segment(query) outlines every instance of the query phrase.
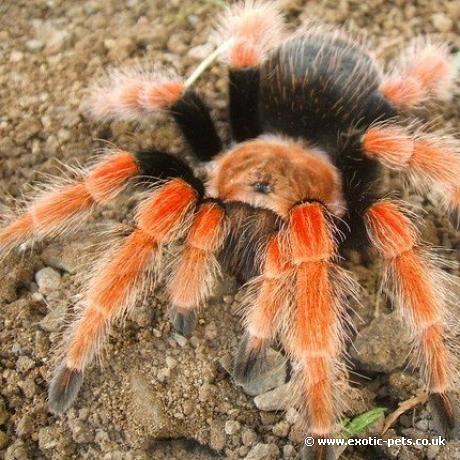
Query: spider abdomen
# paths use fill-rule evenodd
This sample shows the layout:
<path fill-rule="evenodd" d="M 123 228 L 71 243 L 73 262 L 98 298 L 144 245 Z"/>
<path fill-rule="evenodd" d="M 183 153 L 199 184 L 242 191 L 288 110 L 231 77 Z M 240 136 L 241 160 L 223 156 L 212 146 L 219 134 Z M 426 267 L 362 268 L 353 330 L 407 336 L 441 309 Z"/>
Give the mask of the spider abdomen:
<path fill-rule="evenodd" d="M 302 138 L 319 145 L 331 154 L 336 153 L 339 135 L 357 127 L 364 129 L 375 120 L 395 115 L 393 109 L 377 92 L 380 79 L 378 68 L 365 50 L 349 40 L 336 35 L 313 33 L 291 39 L 276 50 L 264 64 L 261 70 L 260 93 L 260 115 L 264 130 Z"/>

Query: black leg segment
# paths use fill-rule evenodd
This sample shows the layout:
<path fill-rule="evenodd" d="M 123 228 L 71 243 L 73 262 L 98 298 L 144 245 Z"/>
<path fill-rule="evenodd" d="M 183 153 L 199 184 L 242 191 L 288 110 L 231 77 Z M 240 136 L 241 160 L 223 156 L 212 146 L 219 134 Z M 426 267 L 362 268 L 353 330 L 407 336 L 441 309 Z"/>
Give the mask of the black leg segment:
<path fill-rule="evenodd" d="M 139 181 L 152 181 L 160 179 L 167 179 L 180 178 L 192 185 L 199 193 L 202 197 L 204 194 L 204 186 L 202 181 L 196 177 L 190 166 L 182 160 L 171 154 L 154 150 L 136 151 L 135 156 L 139 169 Z"/>
<path fill-rule="evenodd" d="M 169 109 L 183 135 L 196 157 L 202 161 L 209 161 L 222 150 L 222 142 L 216 130 L 214 123 L 211 118 L 210 113 L 208 108 L 201 98 L 192 90 L 187 90 L 180 99 L 175 102 Z"/>
<path fill-rule="evenodd" d="M 229 72 L 229 113 L 232 136 L 236 141 L 240 142 L 257 137 L 261 132 L 258 107 L 259 95 L 259 84 L 260 74 L 258 68 L 246 68 L 242 69 L 231 69 Z"/>

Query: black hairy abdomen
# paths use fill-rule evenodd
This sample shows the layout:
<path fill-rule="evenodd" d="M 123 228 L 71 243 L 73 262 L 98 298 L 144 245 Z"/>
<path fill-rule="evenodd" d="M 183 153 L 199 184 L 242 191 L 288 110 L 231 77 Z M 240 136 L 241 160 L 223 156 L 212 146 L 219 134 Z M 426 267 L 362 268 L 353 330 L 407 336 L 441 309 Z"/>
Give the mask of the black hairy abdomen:
<path fill-rule="evenodd" d="M 292 39 L 276 50 L 262 66 L 259 93 L 259 113 L 264 132 L 285 135 L 306 140 L 308 144 L 318 147 L 328 154 L 333 162 L 341 171 L 345 198 L 348 210 L 343 228 L 349 242 L 354 246 L 367 243 L 362 220 L 363 211 L 380 195 L 379 166 L 375 161 L 364 156 L 360 144 L 361 136 L 372 123 L 394 117 L 396 112 L 377 91 L 379 84 L 379 74 L 371 58 L 360 47 L 345 39 L 334 35 L 313 33 Z"/>

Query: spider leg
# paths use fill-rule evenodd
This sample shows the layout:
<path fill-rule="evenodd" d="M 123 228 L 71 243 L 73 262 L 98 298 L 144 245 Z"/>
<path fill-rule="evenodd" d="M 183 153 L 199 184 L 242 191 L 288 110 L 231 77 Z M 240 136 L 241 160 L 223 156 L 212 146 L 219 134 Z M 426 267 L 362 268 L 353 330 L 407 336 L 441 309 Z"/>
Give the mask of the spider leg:
<path fill-rule="evenodd" d="M 345 274 L 335 265 L 336 243 L 334 237 L 334 228 L 323 205 L 314 201 L 307 201 L 293 207 L 290 214 L 288 233 L 291 260 L 295 268 L 295 283 L 294 302 L 290 330 L 285 326 L 284 334 L 287 338 L 287 346 L 295 371 L 294 379 L 298 381 L 300 392 L 299 399 L 306 402 L 310 433 L 314 438 L 331 437 L 335 433 L 337 417 L 340 413 L 339 400 L 340 373 L 344 370 L 341 360 L 344 350 L 344 322 L 346 318 L 345 306 L 347 293 L 347 284 L 343 283 Z M 316 444 L 311 448 L 305 448 L 304 457 L 318 459 L 333 458 L 332 448 Z"/>
<path fill-rule="evenodd" d="M 407 172 L 416 186 L 434 186 L 440 192 L 455 216 L 460 212 L 460 144 L 458 140 L 450 136 L 419 134 L 415 135 L 410 133 L 407 129 L 394 125 L 371 126 L 362 137 L 362 147 L 366 155 L 379 161 L 390 169 Z M 454 224 L 459 225 L 458 219 Z"/>
<path fill-rule="evenodd" d="M 244 383 L 251 379 L 253 370 L 259 368 L 265 356 L 266 349 L 276 335 L 277 315 L 285 303 L 289 290 L 289 283 L 292 279 L 292 267 L 282 251 L 282 235 L 278 233 L 271 237 L 266 248 L 264 267 L 258 283 L 260 285 L 245 314 L 244 323 L 246 331 L 243 337 L 234 362 L 234 376 L 237 381 Z"/>
<path fill-rule="evenodd" d="M 111 322 L 132 307 L 151 267 L 157 270 L 162 246 L 179 238 L 187 228 L 194 209 L 200 198 L 200 193 L 188 183 L 180 179 L 173 179 L 155 191 L 139 205 L 136 218 L 137 227 L 107 259 L 102 261 L 89 283 L 84 303 L 84 307 L 77 320 L 71 328 L 63 362 L 56 370 L 49 388 L 49 407 L 53 413 L 62 413 L 73 403 L 83 379 L 83 373 L 99 350 L 108 333 Z"/>
<path fill-rule="evenodd" d="M 65 184 L 52 187 L 46 192 L 40 195 L 28 205 L 24 212 L 6 227 L 0 230 L 0 251 L 10 249 L 26 241 L 55 235 L 82 221 L 82 217 L 90 213 L 96 205 L 105 203 L 116 197 L 129 181 L 134 178 L 152 180 L 180 177 L 196 186 L 197 182 L 190 167 L 179 159 L 170 154 L 151 150 L 133 153 L 122 151 L 113 152 L 82 173 L 79 179 Z"/>
<path fill-rule="evenodd" d="M 455 368 L 454 359 L 444 339 L 448 335 L 446 327 L 446 293 L 442 291 L 445 285 L 441 271 L 436 268 L 419 246 L 416 228 L 396 204 L 388 201 L 380 201 L 372 205 L 365 214 L 365 220 L 370 239 L 384 258 L 386 277 L 391 284 L 397 304 L 409 324 L 413 336 L 415 348 L 419 350 L 419 359 L 427 387 L 429 392 L 433 410 L 441 422 L 440 427 L 445 437 L 452 436 L 458 430 L 457 409 L 450 393 L 454 386 L 453 379 Z"/>
<path fill-rule="evenodd" d="M 379 91 L 396 107 L 400 109 L 409 109 L 417 106 L 431 96 L 442 98 L 448 97 L 452 90 L 452 84 L 456 74 L 453 57 L 449 52 L 447 45 L 438 45 L 420 40 L 400 54 L 399 63 L 392 74 L 383 79 Z"/>
<path fill-rule="evenodd" d="M 208 296 L 214 280 L 219 274 L 220 268 L 216 256 L 225 239 L 227 227 L 224 208 L 215 200 L 208 200 L 203 203 L 195 216 L 187 236 L 184 250 L 168 284 L 168 289 L 172 305 L 171 319 L 176 331 L 187 337 L 192 335 L 195 309 L 203 303 Z"/>
<path fill-rule="evenodd" d="M 156 72 L 134 70 L 130 72 L 115 72 L 111 74 L 106 82 L 95 86 L 86 102 L 86 108 L 89 115 L 94 119 L 117 120 L 138 120 L 150 115 L 161 112 L 166 112 L 173 117 L 183 136 L 198 159 L 202 161 L 208 161 L 222 150 L 222 143 L 210 114 L 209 109 L 200 96 L 192 89 L 186 87 L 185 83 L 181 78 L 174 76 L 166 76 Z"/>
<path fill-rule="evenodd" d="M 283 27 L 283 19 L 276 3 L 268 2 L 247 0 L 227 8 L 220 21 L 219 35 L 222 41 L 229 43 L 228 51 L 226 56 L 229 67 L 229 114 L 232 136 L 238 142 L 257 137 L 262 131 L 261 125 L 258 114 L 259 110 L 259 82 L 260 78 L 259 65 L 265 58 L 270 50 L 277 46 L 281 40 Z"/>

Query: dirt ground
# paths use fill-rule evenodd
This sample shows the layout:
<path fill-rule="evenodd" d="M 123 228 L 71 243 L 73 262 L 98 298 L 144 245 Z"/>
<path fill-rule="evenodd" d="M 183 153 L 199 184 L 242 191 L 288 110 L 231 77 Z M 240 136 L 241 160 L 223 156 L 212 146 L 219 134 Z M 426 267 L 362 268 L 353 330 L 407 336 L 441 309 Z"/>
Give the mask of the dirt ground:
<path fill-rule="evenodd" d="M 127 193 L 110 205 L 100 210 L 75 234 L 12 254 L 0 265 L 0 457 L 6 460 L 43 459 L 238 459 L 296 459 L 305 435 L 295 410 L 282 411 L 287 366 L 276 351 L 271 354 L 272 368 L 248 389 L 236 387 L 228 370 L 241 333 L 237 312 L 239 296 L 232 279 L 224 279 L 201 316 L 194 335 L 189 341 L 173 332 L 168 322 L 167 299 L 161 286 L 135 308 L 123 326 L 113 328 L 103 364 L 88 371 L 78 401 L 61 419 L 47 412 L 46 397 L 47 382 L 65 321 L 77 301 L 89 246 L 102 239 L 98 231 L 118 222 L 129 223 L 137 194 Z M 144 62 L 161 62 L 187 76 L 214 48 L 208 39 L 214 19 L 225 3 L 220 0 L 107 0 L 71 1 L 49 0 L 2 0 L 0 10 L 0 215 L 29 193 L 32 184 L 60 171 L 61 164 L 82 165 L 109 141 L 128 150 L 154 147 L 180 153 L 185 149 L 169 119 L 142 126 L 118 122 L 99 124 L 88 121 L 80 111 L 86 88 L 109 67 Z M 358 414 L 379 405 L 391 410 L 417 392 L 419 378 L 404 364 L 409 348 L 403 326 L 385 299 L 377 295 L 379 263 L 353 254 L 346 263 L 363 286 L 362 305 L 357 307 L 360 336 L 354 343 L 358 394 L 351 408 Z M 447 41 L 454 47 L 460 47 L 460 1 L 355 0 L 323 1 L 282 0 L 290 28 L 298 27 L 313 17 L 330 24 L 339 24 L 369 36 L 370 45 L 384 61 L 392 58 L 400 46 L 422 32 Z M 450 250 L 448 258 L 457 259 L 460 235 L 453 231 L 434 196 L 418 197 L 405 190 L 405 197 L 424 211 L 423 237 Z M 439 459 L 460 458 L 460 443 L 453 442 L 442 448 L 348 449 L 342 458 Z M 197 84 L 211 105 L 223 135 L 227 138 L 225 73 L 222 65 L 214 65 Z M 414 438 L 433 436 L 429 410 L 422 405 L 402 416 L 386 436 Z M 453 102 L 417 114 L 425 120 L 435 118 L 434 126 L 445 126 L 458 132 L 460 115 L 458 84 Z M 394 189 L 400 185 L 396 177 L 387 181 Z"/>

